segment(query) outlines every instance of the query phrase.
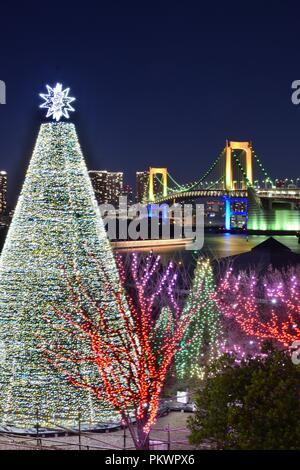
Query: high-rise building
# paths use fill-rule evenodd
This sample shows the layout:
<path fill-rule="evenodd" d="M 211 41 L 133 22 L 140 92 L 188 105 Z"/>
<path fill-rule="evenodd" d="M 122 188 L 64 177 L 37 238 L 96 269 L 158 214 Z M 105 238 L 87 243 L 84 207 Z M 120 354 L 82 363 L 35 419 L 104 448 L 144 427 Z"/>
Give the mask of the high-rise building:
<path fill-rule="evenodd" d="M 136 174 L 136 200 L 138 203 L 142 203 L 143 199 L 146 194 L 148 189 L 149 179 L 149 171 L 137 171 Z"/>
<path fill-rule="evenodd" d="M 105 171 L 96 171 L 92 170 L 94 171 L 89 171 L 89 174 L 98 204 L 106 203 L 107 201 L 107 172 Z"/>
<path fill-rule="evenodd" d="M 123 172 L 108 172 L 108 177 L 109 199 L 109 203 L 114 205 L 118 205 L 119 201 L 119 198 L 122 194 L 123 188 Z"/>
<path fill-rule="evenodd" d="M 118 205 L 119 198 L 122 194 L 123 188 L 123 172 L 114 172 L 91 170 L 89 173 L 94 190 L 95 194 L 98 204 L 109 204 Z"/>
<path fill-rule="evenodd" d="M 5 171 L 0 171 L 0 215 L 4 214 L 6 210 L 7 206 L 7 172 Z"/>
<path fill-rule="evenodd" d="M 133 193 L 133 189 L 131 185 L 127 184 L 126 183 L 123 187 L 122 195 L 127 197 L 127 202 L 129 206 L 133 204 L 134 202 Z"/>

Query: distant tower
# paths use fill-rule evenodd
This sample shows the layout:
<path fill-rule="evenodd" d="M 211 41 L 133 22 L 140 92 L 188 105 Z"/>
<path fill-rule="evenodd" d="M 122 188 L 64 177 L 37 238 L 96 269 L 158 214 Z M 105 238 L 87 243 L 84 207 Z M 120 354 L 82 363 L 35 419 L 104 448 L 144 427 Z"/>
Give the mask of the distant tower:
<path fill-rule="evenodd" d="M 107 171 L 99 171 L 93 170 L 88 172 L 91 180 L 95 195 L 98 205 L 103 204 L 108 202 L 107 185 Z"/>
<path fill-rule="evenodd" d="M 138 203 L 142 203 L 145 196 L 147 197 L 148 193 L 149 181 L 149 171 L 144 170 L 146 171 L 137 171 L 136 174 L 136 202 Z"/>
<path fill-rule="evenodd" d="M 246 161 L 246 169 L 245 173 L 248 181 L 252 186 L 253 184 L 252 161 L 252 156 L 251 143 L 247 141 L 243 142 L 227 141 L 225 150 L 226 154 L 225 159 L 226 157 L 226 171 L 225 182 L 226 190 L 229 191 L 234 189 L 233 176 L 232 153 L 233 150 L 241 150 L 245 153 Z"/>
<path fill-rule="evenodd" d="M 7 175 L 6 171 L 0 171 L 0 215 L 2 215 L 6 212 L 7 206 Z"/>
<path fill-rule="evenodd" d="M 148 199 L 150 202 L 154 202 L 155 198 L 155 187 L 154 183 L 156 174 L 160 174 L 162 176 L 163 196 L 167 196 L 168 187 L 167 186 L 167 174 L 168 176 L 167 168 L 158 168 L 150 167 L 149 174 L 149 186 Z"/>
<path fill-rule="evenodd" d="M 123 187 L 122 195 L 126 197 L 127 197 L 127 202 L 129 206 L 133 204 L 134 203 L 133 192 L 132 186 L 128 184 L 125 184 Z"/>
<path fill-rule="evenodd" d="M 109 199 L 109 203 L 115 205 L 113 206 L 118 206 L 119 202 L 119 198 L 122 194 L 123 190 L 123 172 L 108 172 L 108 177 Z"/>
<path fill-rule="evenodd" d="M 110 172 L 103 170 L 90 170 L 89 173 L 94 190 L 97 201 L 99 205 L 104 204 L 112 204 L 117 206 L 119 202 L 119 198 L 122 194 L 123 190 L 123 172 Z"/>

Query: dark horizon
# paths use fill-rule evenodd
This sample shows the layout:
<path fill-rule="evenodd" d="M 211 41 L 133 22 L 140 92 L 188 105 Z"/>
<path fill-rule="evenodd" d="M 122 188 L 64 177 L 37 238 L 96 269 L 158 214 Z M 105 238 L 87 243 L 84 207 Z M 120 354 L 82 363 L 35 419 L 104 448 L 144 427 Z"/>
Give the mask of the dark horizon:
<path fill-rule="evenodd" d="M 83 11 L 66 1 L 53 11 L 48 6 L 46 12 L 41 11 L 38 3 L 29 2 L 16 8 L 13 4 L 1 6 L 0 43 L 2 47 L 0 77 L 7 85 L 7 105 L 0 105 L 0 169 L 8 171 L 9 205 L 15 204 L 41 123 L 45 121 L 39 93 L 45 93 L 45 85 L 60 82 L 71 89 L 71 95 L 76 97 L 75 108 L 70 120 L 75 123 L 88 168 L 124 171 L 125 181 L 133 185 L 135 171 L 154 166 L 167 166 L 170 172 L 182 183 L 194 180 L 203 174 L 224 146 L 226 140 L 251 140 L 258 155 L 272 177 L 297 177 L 297 160 L 300 142 L 300 107 L 291 103 L 291 82 L 300 78 L 298 45 L 300 37 L 298 22 L 300 7 L 296 2 L 274 1 L 271 7 L 257 2 L 252 3 L 247 10 L 236 1 L 217 6 L 203 6 L 193 2 L 187 6 L 182 3 L 149 4 L 112 2 L 108 5 L 89 6 L 87 2 Z"/>

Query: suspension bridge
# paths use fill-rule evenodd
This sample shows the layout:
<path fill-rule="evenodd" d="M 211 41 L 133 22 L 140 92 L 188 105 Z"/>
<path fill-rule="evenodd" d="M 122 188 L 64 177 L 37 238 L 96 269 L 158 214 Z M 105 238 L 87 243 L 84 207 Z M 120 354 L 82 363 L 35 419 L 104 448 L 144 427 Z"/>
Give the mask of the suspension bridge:
<path fill-rule="evenodd" d="M 225 205 L 225 230 L 232 230 L 234 216 L 240 216 L 245 218 L 245 225 L 249 230 L 262 231 L 300 231 L 300 188 L 277 188 L 272 179 L 254 150 L 251 142 L 226 141 L 226 145 L 205 173 L 197 180 L 184 185 L 179 183 L 169 172 L 167 168 L 150 168 L 148 184 L 144 200 L 150 204 L 174 204 L 195 201 L 201 198 L 222 198 Z M 256 183 L 259 178 L 263 178 L 263 187 L 259 187 Z"/>

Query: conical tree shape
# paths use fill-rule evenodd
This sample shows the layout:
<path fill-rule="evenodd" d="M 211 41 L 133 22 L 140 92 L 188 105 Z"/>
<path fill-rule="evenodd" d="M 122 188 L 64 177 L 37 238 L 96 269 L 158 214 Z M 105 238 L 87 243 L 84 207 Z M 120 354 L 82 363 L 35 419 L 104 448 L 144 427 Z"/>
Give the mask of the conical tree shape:
<path fill-rule="evenodd" d="M 183 315 L 189 315 L 192 319 L 183 338 L 180 349 L 175 356 L 176 373 L 179 379 L 190 377 L 202 377 L 204 369 L 204 365 L 208 364 L 217 358 L 220 354 L 219 342 L 222 337 L 222 327 L 220 314 L 214 300 L 211 298 L 216 289 L 212 267 L 208 258 L 199 258 L 195 269 L 193 283 L 189 294 L 183 309 Z"/>
<path fill-rule="evenodd" d="M 38 411 L 40 425 L 48 426 L 55 423 L 65 426 L 74 425 L 80 411 L 82 421 L 87 423 L 104 422 L 116 416 L 111 410 L 96 402 L 89 393 L 71 386 L 64 377 L 52 369 L 39 349 L 39 343 L 52 338 L 55 333 L 52 326 L 43 320 L 43 315 L 55 305 L 59 308 L 68 305 L 68 291 L 61 267 L 74 265 L 95 299 L 109 305 L 108 311 L 112 321 L 120 321 L 117 308 L 109 292 L 104 290 L 104 285 L 87 252 L 86 245 L 94 256 L 104 260 L 111 282 L 115 285 L 120 282 L 110 244 L 107 238 L 102 220 L 78 141 L 73 123 L 42 123 L 33 154 L 2 253 L 0 263 L 0 424 L 27 428 L 36 425 L 36 415 Z M 95 372 L 85 365 L 86 377 Z M 76 337 L 72 346 L 76 348 Z"/>

